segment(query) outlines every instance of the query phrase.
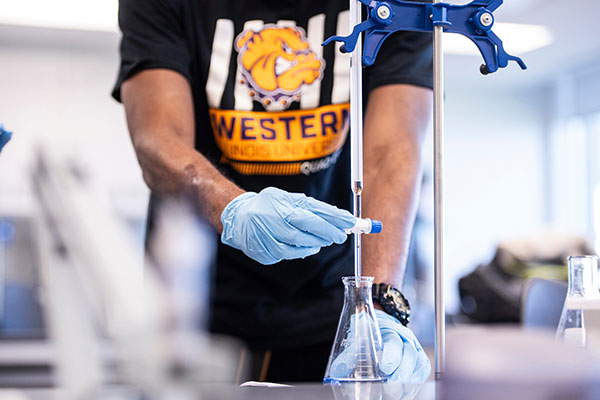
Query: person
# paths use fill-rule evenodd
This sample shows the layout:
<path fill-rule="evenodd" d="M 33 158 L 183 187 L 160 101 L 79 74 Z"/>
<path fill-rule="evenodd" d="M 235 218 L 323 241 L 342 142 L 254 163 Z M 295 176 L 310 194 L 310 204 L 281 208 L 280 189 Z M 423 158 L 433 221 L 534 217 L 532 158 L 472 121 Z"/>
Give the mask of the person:
<path fill-rule="evenodd" d="M 349 132 L 349 56 L 321 43 L 331 35 L 349 33 L 348 0 L 143 0 L 120 0 L 119 19 L 122 32 L 120 72 L 112 95 L 124 105 L 130 134 L 146 182 L 151 190 L 148 232 L 152 231 L 155 208 L 166 196 L 185 196 L 219 235 L 210 331 L 238 337 L 247 344 L 260 379 L 277 382 L 322 381 L 343 301 L 342 277 L 353 275 L 353 246 L 344 231 L 356 221 L 347 210 L 351 208 Z M 384 221 L 384 231 L 376 237 L 363 237 L 363 275 L 373 276 L 381 295 L 388 292 L 396 295 L 376 298 L 377 316 L 385 342 L 380 368 L 394 380 L 425 379 L 430 373 L 430 364 L 414 334 L 405 325 L 409 306 L 400 293 L 414 216 L 420 175 L 420 148 L 431 114 L 432 58 L 429 34 L 402 32 L 394 34 L 384 42 L 375 65 L 364 69 L 364 172 L 363 214 Z"/>

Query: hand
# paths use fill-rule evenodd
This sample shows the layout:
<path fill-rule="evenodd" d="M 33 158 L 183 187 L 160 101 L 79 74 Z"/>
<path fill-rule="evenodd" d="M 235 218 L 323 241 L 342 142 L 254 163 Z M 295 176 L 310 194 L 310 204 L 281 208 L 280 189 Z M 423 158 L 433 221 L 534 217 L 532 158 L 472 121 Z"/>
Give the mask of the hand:
<path fill-rule="evenodd" d="M 379 368 L 384 374 L 388 375 L 388 381 L 397 381 L 405 383 L 423 383 L 428 379 L 431 372 L 431 366 L 428 358 L 415 335 L 411 330 L 404 326 L 395 318 L 380 310 L 375 310 L 383 341 L 383 350 Z"/>
<path fill-rule="evenodd" d="M 322 247 L 328 246 L 334 243 L 341 244 L 348 238 L 344 230 L 353 227 L 356 220 L 349 212 L 301 194 L 290 193 L 270 186 L 259 193 L 247 192 L 237 197 L 227 205 L 221 215 L 223 227 L 221 238 L 222 243 L 243 251 L 247 256 L 265 265 L 273 264 L 285 259 L 303 258 L 318 253 Z"/>
<path fill-rule="evenodd" d="M 395 318 L 379 310 L 375 310 L 375 315 L 382 335 L 383 347 L 379 359 L 379 368 L 382 376 L 387 377 L 387 381 L 419 386 L 427 380 L 431 371 L 430 362 L 414 334 L 411 330 L 405 327 Z M 343 350 L 338 355 L 332 362 L 328 372 L 330 378 L 341 380 L 356 378 L 354 372 L 359 359 L 359 350 L 365 346 L 363 339 L 370 336 L 370 331 L 374 321 L 365 311 L 351 316 Z"/>

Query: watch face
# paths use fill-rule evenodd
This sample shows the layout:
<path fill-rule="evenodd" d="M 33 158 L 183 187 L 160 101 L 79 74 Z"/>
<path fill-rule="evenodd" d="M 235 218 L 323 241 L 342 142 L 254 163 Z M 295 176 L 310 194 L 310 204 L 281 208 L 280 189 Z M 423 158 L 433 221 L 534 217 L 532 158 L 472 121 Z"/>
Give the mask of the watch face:
<path fill-rule="evenodd" d="M 381 296 L 383 301 L 380 303 L 386 312 L 394 316 L 399 319 L 402 324 L 406 326 L 408 324 L 410 315 L 410 307 L 408 301 L 404 297 L 400 291 L 396 289 L 391 286 L 388 286 L 387 291 Z"/>
<path fill-rule="evenodd" d="M 405 306 L 405 302 L 403 297 L 401 293 L 395 289 L 391 289 L 388 293 L 392 300 L 398 308 Z"/>

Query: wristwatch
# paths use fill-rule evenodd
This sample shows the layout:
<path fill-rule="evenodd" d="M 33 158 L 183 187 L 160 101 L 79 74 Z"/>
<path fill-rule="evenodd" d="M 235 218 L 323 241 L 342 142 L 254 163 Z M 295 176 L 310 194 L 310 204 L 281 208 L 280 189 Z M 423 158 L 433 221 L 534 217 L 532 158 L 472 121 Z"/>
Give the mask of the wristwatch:
<path fill-rule="evenodd" d="M 387 313 L 398 319 L 402 325 L 407 326 L 410 318 L 410 306 L 408 301 L 400 291 L 391 285 L 383 283 L 373 284 L 372 291 L 372 295 L 373 301 L 378 303 L 383 309 Z"/>

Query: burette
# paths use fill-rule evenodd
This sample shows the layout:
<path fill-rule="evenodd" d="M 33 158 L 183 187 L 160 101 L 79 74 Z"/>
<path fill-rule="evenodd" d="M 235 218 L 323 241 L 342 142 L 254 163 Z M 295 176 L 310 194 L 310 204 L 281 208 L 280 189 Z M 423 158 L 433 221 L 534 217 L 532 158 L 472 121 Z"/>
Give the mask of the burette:
<path fill-rule="evenodd" d="M 363 116 L 362 97 L 362 39 L 359 34 L 357 44 L 350 57 L 350 128 L 351 150 L 351 181 L 353 196 L 353 213 L 356 218 L 362 218 L 362 204 L 363 176 Z M 362 271 L 361 231 L 354 234 L 354 270 L 356 282 L 360 282 Z M 362 20 L 362 10 L 360 4 L 355 0 L 350 0 L 349 10 L 351 27 L 358 25 Z"/>

